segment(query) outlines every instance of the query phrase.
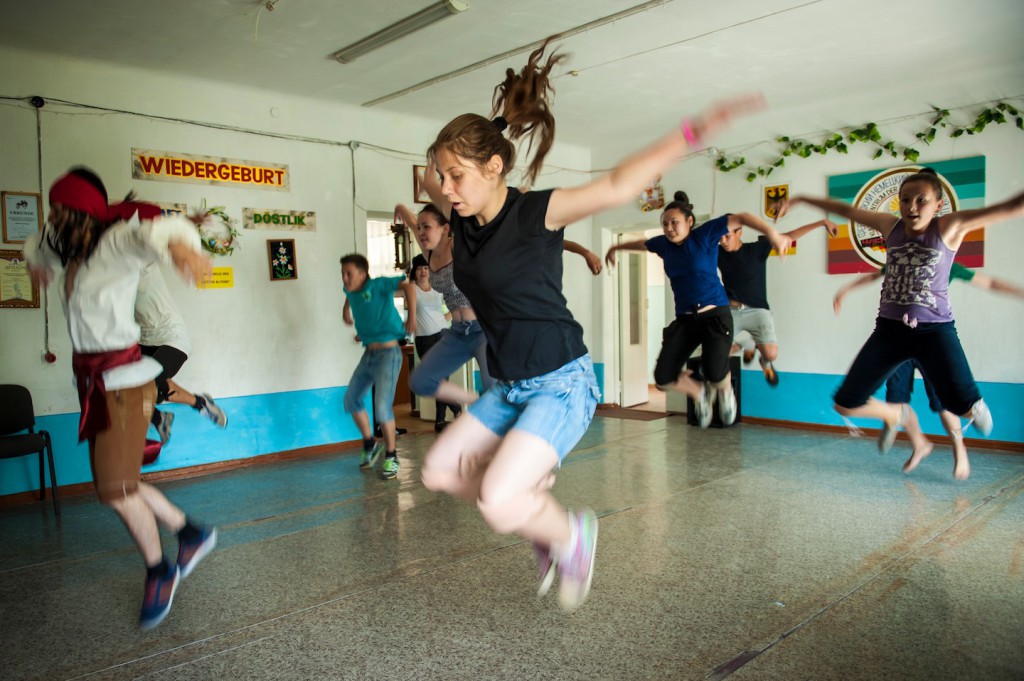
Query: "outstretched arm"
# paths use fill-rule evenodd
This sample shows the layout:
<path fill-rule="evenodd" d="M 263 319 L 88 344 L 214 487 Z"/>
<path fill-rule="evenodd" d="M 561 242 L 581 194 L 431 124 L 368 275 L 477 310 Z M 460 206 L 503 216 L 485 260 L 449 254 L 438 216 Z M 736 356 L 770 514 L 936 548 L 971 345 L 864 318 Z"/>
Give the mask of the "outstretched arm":
<path fill-rule="evenodd" d="M 939 225 L 943 240 L 949 248 L 956 250 L 965 235 L 987 225 L 1024 215 L 1024 191 L 1007 200 L 994 205 L 978 209 L 957 211 L 946 215 L 939 218 Z"/>
<path fill-rule="evenodd" d="M 887 237 L 897 222 L 899 218 L 886 213 L 871 211 L 857 208 L 845 202 L 832 199 L 826 199 L 799 196 L 795 196 L 789 199 L 783 199 L 778 204 L 776 220 L 781 218 L 788 212 L 791 207 L 800 203 L 804 203 L 828 212 L 837 214 L 870 227 Z"/>
<path fill-rule="evenodd" d="M 547 229 L 555 230 L 599 212 L 625 203 L 637 196 L 650 181 L 674 165 L 683 155 L 702 149 L 702 144 L 727 125 L 734 116 L 761 108 L 764 102 L 759 95 L 739 98 L 718 104 L 694 119 L 688 120 L 655 143 L 625 159 L 609 173 L 579 187 L 556 189 L 551 195 L 545 219 Z"/>
<path fill-rule="evenodd" d="M 808 233 L 819 227 L 824 227 L 830 236 L 835 237 L 838 231 L 838 225 L 826 218 L 804 225 L 783 234 L 788 237 L 794 242 Z"/>
<path fill-rule="evenodd" d="M 636 240 L 638 241 L 625 242 L 611 247 L 606 254 L 605 260 L 609 267 L 613 267 L 616 262 L 615 252 L 620 250 L 639 251 L 646 251 L 646 240 Z"/>
<path fill-rule="evenodd" d="M 999 279 L 980 273 L 975 273 L 969 283 L 973 286 L 991 291 L 1005 293 L 1024 299 L 1024 289 L 1004 280 Z"/>
<path fill-rule="evenodd" d="M 599 256 L 588 249 L 577 243 L 569 240 L 563 240 L 563 250 L 578 254 L 583 257 L 593 274 L 598 276 L 602 269 L 602 262 Z"/>
<path fill-rule="evenodd" d="M 788 236 L 781 234 L 770 225 L 755 215 L 748 213 L 736 213 L 730 215 L 728 221 L 730 230 L 737 229 L 740 225 L 749 227 L 766 235 L 766 236 L 781 258 L 784 258 L 792 243 Z"/>
<path fill-rule="evenodd" d="M 834 297 L 833 306 L 835 314 L 838 315 L 840 311 L 843 298 L 852 290 L 859 287 L 865 286 L 882 277 L 882 272 L 868 273 L 849 282 L 838 289 Z"/>

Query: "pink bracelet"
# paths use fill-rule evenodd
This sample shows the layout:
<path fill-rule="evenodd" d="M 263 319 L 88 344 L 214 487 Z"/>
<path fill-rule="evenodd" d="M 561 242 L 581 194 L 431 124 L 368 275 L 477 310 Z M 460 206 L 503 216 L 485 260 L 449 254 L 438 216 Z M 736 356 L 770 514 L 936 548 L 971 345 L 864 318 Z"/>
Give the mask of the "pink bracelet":
<path fill-rule="evenodd" d="M 681 131 L 688 145 L 692 147 L 699 146 L 699 138 L 690 120 L 691 119 L 682 119 L 680 127 Z"/>

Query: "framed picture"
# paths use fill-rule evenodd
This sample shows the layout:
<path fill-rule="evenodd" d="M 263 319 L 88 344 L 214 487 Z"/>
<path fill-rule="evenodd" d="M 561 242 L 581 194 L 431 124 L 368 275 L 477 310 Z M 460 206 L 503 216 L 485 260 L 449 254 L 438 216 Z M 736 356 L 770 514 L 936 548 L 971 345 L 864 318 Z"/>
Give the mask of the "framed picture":
<path fill-rule="evenodd" d="M 295 280 L 298 276 L 294 239 L 276 239 L 267 241 L 268 249 L 268 262 L 271 281 Z"/>
<path fill-rule="evenodd" d="M 0 250 L 0 308 L 40 308 L 39 287 L 31 278 L 21 250 Z"/>
<path fill-rule="evenodd" d="M 24 243 L 31 234 L 42 232 L 42 216 L 39 193 L 3 191 L 2 196 L 3 222 L 3 241 L 9 243 Z"/>
<path fill-rule="evenodd" d="M 430 203 L 431 199 L 426 191 L 421 185 L 421 178 L 426 171 L 426 166 L 418 165 L 413 165 L 413 174 L 414 200 L 417 203 L 425 204 Z"/>

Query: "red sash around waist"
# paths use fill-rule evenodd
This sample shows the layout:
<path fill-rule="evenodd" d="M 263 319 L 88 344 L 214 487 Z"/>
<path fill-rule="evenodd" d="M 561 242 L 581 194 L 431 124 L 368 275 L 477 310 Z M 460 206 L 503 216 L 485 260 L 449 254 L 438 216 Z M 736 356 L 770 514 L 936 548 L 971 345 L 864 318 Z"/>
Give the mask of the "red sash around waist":
<path fill-rule="evenodd" d="M 132 363 L 141 360 L 141 351 L 138 344 L 123 350 L 93 353 L 73 353 L 72 368 L 76 379 L 81 411 L 78 436 L 79 442 L 93 437 L 110 426 L 110 419 L 106 402 L 106 392 L 103 376 L 104 372 L 115 367 Z"/>

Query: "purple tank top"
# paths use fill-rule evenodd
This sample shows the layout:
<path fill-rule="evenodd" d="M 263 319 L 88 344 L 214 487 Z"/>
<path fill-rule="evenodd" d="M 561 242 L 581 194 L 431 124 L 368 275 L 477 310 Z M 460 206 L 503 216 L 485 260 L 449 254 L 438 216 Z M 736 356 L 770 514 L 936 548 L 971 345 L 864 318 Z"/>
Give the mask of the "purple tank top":
<path fill-rule="evenodd" d="M 898 221 L 888 236 L 886 264 L 879 311 L 879 317 L 904 321 L 913 326 L 917 322 L 949 322 L 954 320 L 948 297 L 949 276 L 955 253 L 942 242 L 937 219 L 933 220 L 921 235 L 908 236 L 902 221 Z"/>

